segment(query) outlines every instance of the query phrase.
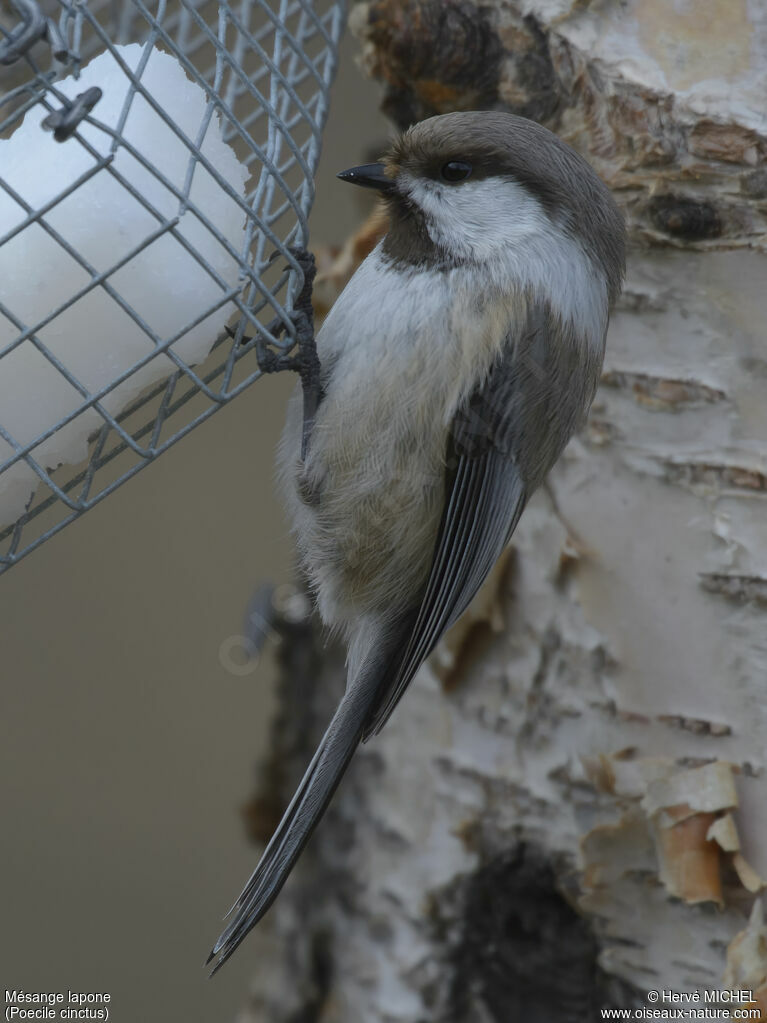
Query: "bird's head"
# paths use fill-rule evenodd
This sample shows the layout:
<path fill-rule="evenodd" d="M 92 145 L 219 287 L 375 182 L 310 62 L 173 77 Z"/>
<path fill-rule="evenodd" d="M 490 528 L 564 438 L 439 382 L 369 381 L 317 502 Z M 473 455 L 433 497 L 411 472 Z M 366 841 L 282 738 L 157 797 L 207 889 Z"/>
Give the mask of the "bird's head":
<path fill-rule="evenodd" d="M 605 277 L 610 298 L 617 296 L 624 271 L 624 222 L 606 186 L 582 157 L 545 127 L 527 119 L 500 111 L 455 112 L 430 118 L 409 128 L 393 143 L 383 162 L 352 168 L 338 175 L 342 180 L 380 190 L 390 210 L 391 228 L 383 247 L 390 257 L 404 264 L 447 266 L 470 262 L 481 264 L 503 253 L 545 238 L 556 244 L 557 237 L 577 242 Z"/>

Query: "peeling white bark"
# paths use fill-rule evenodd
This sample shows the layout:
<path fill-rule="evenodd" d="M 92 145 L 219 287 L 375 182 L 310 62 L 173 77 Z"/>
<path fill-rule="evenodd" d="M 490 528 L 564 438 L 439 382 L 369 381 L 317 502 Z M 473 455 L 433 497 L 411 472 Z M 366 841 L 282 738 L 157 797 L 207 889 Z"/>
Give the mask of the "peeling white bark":
<path fill-rule="evenodd" d="M 594 1005 L 631 1001 L 630 988 L 609 992 L 609 976 L 633 986 L 640 1001 L 650 987 L 687 991 L 750 986 L 767 1012 L 767 943 L 758 895 L 767 874 L 767 247 L 767 7 L 758 0 L 575 2 L 571 0 L 487 0 L 482 10 L 456 0 L 466 17 L 486 18 L 506 49 L 499 66 L 498 97 L 518 110 L 536 91 L 524 53 L 547 54 L 561 99 L 547 121 L 590 158 L 625 208 L 633 243 L 626 288 L 610 330 L 604 379 L 587 428 L 571 445 L 523 517 L 510 552 L 470 611 L 420 674 L 384 732 L 361 751 L 297 885 L 282 895 L 271 924 L 298 955 L 318 933 L 327 960 L 316 975 L 319 993 L 309 1018 L 328 1022 L 505 1019 L 589 1019 Z M 502 949 L 525 893 L 515 889 L 513 864 L 490 902 L 507 923 L 476 935 L 477 883 L 522 844 L 551 864 L 556 886 L 590 925 L 604 974 L 586 1000 L 557 949 L 540 950 L 540 984 L 571 995 L 572 1014 L 513 1000 L 525 977 L 505 991 L 489 967 L 511 970 Z M 406 34 L 406 18 L 425 4 L 381 1 L 360 7 L 354 20 L 366 43 L 366 65 L 387 82 L 401 109 L 447 110 L 472 88 L 436 82 L 427 63 L 407 74 L 408 49 L 381 43 L 381 18 Z M 288 1020 L 278 996 L 283 980 L 274 972 L 271 1000 L 254 995 L 256 1018 Z"/>

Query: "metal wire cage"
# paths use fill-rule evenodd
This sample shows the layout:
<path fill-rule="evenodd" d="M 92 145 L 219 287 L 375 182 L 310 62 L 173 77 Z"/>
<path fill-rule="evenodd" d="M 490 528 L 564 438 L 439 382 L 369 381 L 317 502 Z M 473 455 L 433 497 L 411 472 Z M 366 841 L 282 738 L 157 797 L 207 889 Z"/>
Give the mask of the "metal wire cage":
<path fill-rule="evenodd" d="M 284 351 L 294 344 L 293 303 L 304 282 L 292 248 L 307 243 L 307 219 L 345 9 L 335 0 L 86 0 L 51 0 L 0 0 L 0 573 L 100 500 L 260 377 L 256 337 Z"/>

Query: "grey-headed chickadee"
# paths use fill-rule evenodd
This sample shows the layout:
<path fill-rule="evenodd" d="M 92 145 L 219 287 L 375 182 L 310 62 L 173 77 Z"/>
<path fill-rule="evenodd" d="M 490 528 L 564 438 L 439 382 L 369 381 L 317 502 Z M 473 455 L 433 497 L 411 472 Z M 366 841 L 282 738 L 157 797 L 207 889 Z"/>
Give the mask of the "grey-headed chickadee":
<path fill-rule="evenodd" d="M 300 557 L 324 623 L 345 635 L 348 645 L 347 690 L 282 820 L 234 908 L 234 917 L 210 953 L 220 967 L 271 905 L 325 809 L 358 744 L 382 728 L 417 671 L 442 635 L 462 614 L 510 538 L 531 493 L 541 482 L 591 405 L 601 371 L 609 312 L 621 289 L 625 258 L 624 222 L 607 189 L 585 161 L 550 131 L 524 118 L 500 112 L 462 112 L 433 117 L 409 129 L 393 144 L 385 162 L 343 171 L 341 179 L 380 190 L 391 214 L 388 233 L 361 265 L 333 307 L 316 339 L 321 367 L 321 397 L 302 458 L 302 420 L 300 394 L 291 405 L 279 456 Z"/>

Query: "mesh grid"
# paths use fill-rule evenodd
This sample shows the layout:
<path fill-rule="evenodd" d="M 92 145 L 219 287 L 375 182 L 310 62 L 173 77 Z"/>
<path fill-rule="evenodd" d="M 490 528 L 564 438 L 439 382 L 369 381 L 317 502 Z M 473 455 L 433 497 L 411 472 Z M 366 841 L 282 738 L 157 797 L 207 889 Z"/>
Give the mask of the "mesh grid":
<path fill-rule="evenodd" d="M 39 7 L 35 0 L 7 0 L 9 8 L 0 7 L 0 248 L 33 259 L 53 248 L 79 281 L 66 294 L 42 273 L 37 290 L 51 296 L 34 305 L 34 317 L 19 311 L 16 290 L 0 278 L 0 387 L 25 388 L 21 359 L 58 378 L 68 396 L 63 412 L 42 417 L 43 427 L 21 429 L 0 404 L 0 505 L 11 484 L 24 501 L 16 522 L 0 521 L 0 573 L 85 511 L 260 377 L 254 337 L 259 334 L 281 352 L 293 346 L 295 331 L 289 314 L 302 285 L 302 270 L 289 248 L 306 244 L 314 174 L 344 20 L 344 3 L 331 0 L 155 0 L 51 0 Z M 39 204 L 28 203 L 3 168 L 2 149 L 31 109 L 36 126 L 48 116 L 47 126 L 63 133 L 59 147 L 79 147 L 83 167 L 74 179 Z M 60 227 L 65 209 L 97 180 L 131 206 L 133 221 L 144 224 L 139 236 L 97 259 Z M 172 252 L 187 279 L 199 274 L 201 299 L 171 328 L 162 329 L 146 311 L 131 276 L 148 253 Z M 78 310 L 99 306 L 107 320 L 94 319 L 94 344 L 109 345 L 109 322 L 124 324 L 139 338 L 140 353 L 96 385 L 88 377 L 88 356 L 60 358 L 55 341 Z M 157 50 L 173 55 L 189 78 L 204 89 L 204 111 L 192 128 L 182 125 L 147 84 Z M 98 119 L 106 101 L 88 90 L 79 105 L 61 81 L 107 50 L 130 81 L 125 102 L 114 125 Z M 184 173 L 173 180 L 124 126 L 143 99 L 147 117 L 158 116 L 173 146 L 183 146 Z M 247 172 L 246 188 L 239 190 L 210 155 L 208 140 L 214 135 L 228 143 Z M 200 197 L 203 181 L 207 196 L 218 190 L 244 228 L 234 243 Z M 57 441 L 87 424 L 88 456 L 62 465 Z M 188 355 L 188 338 L 203 334 L 203 362 Z M 132 69 L 119 46 L 141 43 L 140 59 Z M 16 212 L 10 224 L 2 222 L 3 201 Z M 108 146 L 93 144 L 93 129 L 106 134 Z M 31 408 L 40 397 L 31 392 L 23 397 Z M 284 336 L 275 336 L 274 321 L 284 324 Z M 55 182 L 56 163 L 45 169 Z"/>

